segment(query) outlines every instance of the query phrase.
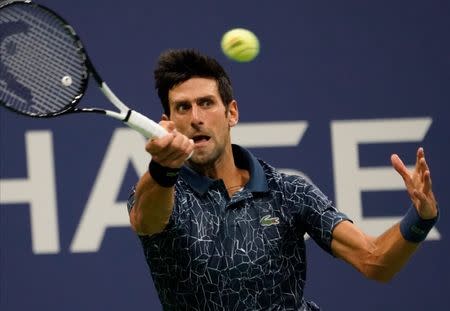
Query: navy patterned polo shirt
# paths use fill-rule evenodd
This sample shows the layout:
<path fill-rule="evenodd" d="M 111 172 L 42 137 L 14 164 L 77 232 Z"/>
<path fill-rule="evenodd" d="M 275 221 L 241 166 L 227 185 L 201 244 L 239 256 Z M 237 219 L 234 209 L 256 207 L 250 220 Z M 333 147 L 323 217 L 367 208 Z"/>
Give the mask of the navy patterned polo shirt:
<path fill-rule="evenodd" d="M 320 247 L 331 254 L 332 229 L 340 222 L 349 218 L 337 210 L 318 188 L 301 177 L 282 174 L 241 147 L 233 145 L 233 153 L 237 167 L 250 171 L 250 180 L 246 186 L 230 198 L 222 180 L 214 180 L 198 174 L 186 166 L 182 167 L 179 178 L 175 186 L 175 203 L 169 223 L 163 232 L 149 236 L 139 236 L 157 290 L 164 310 L 319 310 L 316 304 L 304 300 L 303 295 L 306 278 L 305 233 L 309 234 Z M 129 210 L 133 207 L 134 197 L 132 193 L 129 202 Z"/>

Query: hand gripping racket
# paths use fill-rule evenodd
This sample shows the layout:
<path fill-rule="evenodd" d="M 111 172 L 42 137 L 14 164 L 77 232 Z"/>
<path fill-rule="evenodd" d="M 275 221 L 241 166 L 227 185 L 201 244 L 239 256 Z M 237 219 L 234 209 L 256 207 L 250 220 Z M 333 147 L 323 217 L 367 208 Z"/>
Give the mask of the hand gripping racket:
<path fill-rule="evenodd" d="M 78 113 L 82 112 L 103 114 L 122 121 L 127 125 L 141 133 L 147 138 L 164 136 L 168 133 L 163 127 L 139 113 L 130 109 L 115 95 L 101 78 L 91 63 L 80 39 L 70 25 L 53 11 L 41 5 L 28 1 L 0 0 L 0 104 L 18 113 L 33 117 L 54 117 L 69 113 Z M 76 108 L 86 90 L 90 76 L 94 78 L 103 93 L 118 110 L 114 111 L 97 108 Z"/>

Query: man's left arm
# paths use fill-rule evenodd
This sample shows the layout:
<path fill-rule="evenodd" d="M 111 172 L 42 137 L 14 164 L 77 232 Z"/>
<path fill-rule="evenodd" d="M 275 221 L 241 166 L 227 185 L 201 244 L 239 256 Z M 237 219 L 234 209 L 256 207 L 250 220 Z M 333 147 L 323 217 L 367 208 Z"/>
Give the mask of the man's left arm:
<path fill-rule="evenodd" d="M 396 224 L 377 238 L 370 237 L 352 223 L 347 221 L 342 222 L 333 230 L 331 247 L 334 255 L 348 262 L 367 277 L 378 281 L 387 282 L 403 267 L 426 236 L 437 220 L 438 214 L 437 204 L 432 191 L 432 185 L 429 168 L 425 159 L 423 148 L 419 148 L 417 152 L 416 164 L 414 169 L 411 173 L 396 154 L 392 155 L 391 160 L 393 166 L 403 179 L 408 193 L 412 201 L 413 205 L 400 223 Z"/>

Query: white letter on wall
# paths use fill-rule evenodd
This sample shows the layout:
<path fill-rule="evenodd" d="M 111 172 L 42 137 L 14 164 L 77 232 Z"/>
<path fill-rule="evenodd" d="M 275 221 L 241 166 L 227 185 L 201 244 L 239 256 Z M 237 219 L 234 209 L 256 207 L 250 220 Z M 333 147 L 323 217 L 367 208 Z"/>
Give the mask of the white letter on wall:
<path fill-rule="evenodd" d="M 142 135 L 130 129 L 121 128 L 116 130 L 113 135 L 90 196 L 73 240 L 70 247 L 71 252 L 96 252 L 100 247 L 105 232 L 108 227 L 127 227 L 130 225 L 126 206 L 126 202 L 115 202 L 120 191 L 130 160 L 137 172 L 144 173 L 150 157 L 144 150 L 145 140 Z"/>
<path fill-rule="evenodd" d="M 233 143 L 250 148 L 256 148 L 267 147 L 271 148 L 278 147 L 297 146 L 302 138 L 308 126 L 307 121 L 280 121 L 276 122 L 241 123 L 234 128 L 232 137 Z"/>
<path fill-rule="evenodd" d="M 0 204 L 19 204 L 28 203 L 30 207 L 32 249 L 35 254 L 52 254 L 60 252 L 57 211 L 57 205 L 55 179 L 52 136 L 50 131 L 29 131 L 25 133 L 26 143 L 26 149 L 28 172 L 28 178 L 20 179 L 4 179 L 0 180 Z"/>
<path fill-rule="evenodd" d="M 399 221 L 402 217 L 363 217 L 361 191 L 380 191 L 405 190 L 404 181 L 392 167 L 359 168 L 358 144 L 363 143 L 415 142 L 422 141 L 432 122 L 431 118 L 409 118 L 407 119 L 389 119 L 367 120 L 333 121 L 331 125 L 336 203 L 337 207 L 344 212 L 370 235 L 379 235 L 395 222 Z M 440 239 L 440 234 L 434 227 L 426 239 Z"/>

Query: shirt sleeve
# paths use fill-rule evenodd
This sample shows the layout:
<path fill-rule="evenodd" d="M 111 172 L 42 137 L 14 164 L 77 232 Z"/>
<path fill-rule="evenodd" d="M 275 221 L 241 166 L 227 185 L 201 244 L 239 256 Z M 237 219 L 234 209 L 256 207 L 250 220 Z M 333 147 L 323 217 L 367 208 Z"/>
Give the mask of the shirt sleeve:
<path fill-rule="evenodd" d="M 174 226 L 174 218 L 175 218 L 174 214 L 178 214 L 177 213 L 178 202 L 180 201 L 180 191 L 177 187 L 176 193 L 175 191 L 174 205 L 173 210 L 168 223 L 164 230 L 161 232 L 163 233 Z M 133 207 L 135 203 L 135 200 L 136 186 L 133 186 L 130 192 L 127 202 L 127 206 L 128 214 L 130 214 Z M 162 233 L 159 233 L 159 234 L 155 234 L 151 236 L 156 236 L 160 234 Z"/>
<path fill-rule="evenodd" d="M 345 214 L 339 211 L 334 207 L 332 202 L 322 193 L 318 187 L 299 176 L 288 176 L 285 180 L 286 198 L 290 207 L 291 214 L 294 218 L 295 225 L 299 226 L 323 249 L 330 254 L 332 254 L 331 247 L 332 233 L 336 225 L 345 220 L 351 221 Z"/>

